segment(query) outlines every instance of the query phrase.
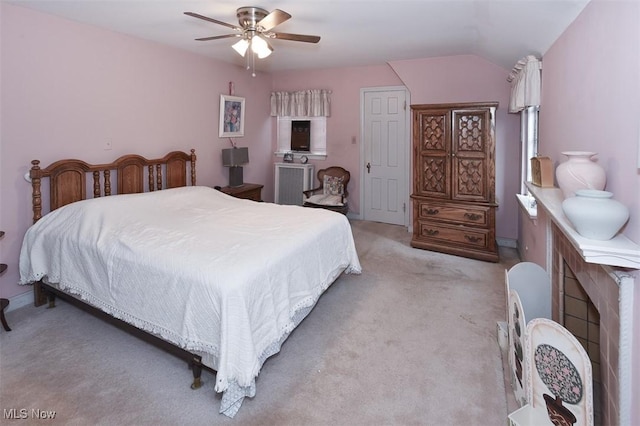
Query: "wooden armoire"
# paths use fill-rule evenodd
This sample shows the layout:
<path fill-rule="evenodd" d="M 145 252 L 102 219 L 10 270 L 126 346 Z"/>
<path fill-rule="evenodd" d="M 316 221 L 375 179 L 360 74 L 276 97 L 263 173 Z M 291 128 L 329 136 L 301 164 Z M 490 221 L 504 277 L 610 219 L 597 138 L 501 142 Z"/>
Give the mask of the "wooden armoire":
<path fill-rule="evenodd" d="M 413 193 L 411 197 L 413 205 L 413 234 L 411 243 L 413 247 L 437 251 L 481 260 L 497 262 L 499 258 L 495 234 L 495 211 L 497 207 L 495 193 L 495 118 L 498 102 L 477 103 L 412 105 L 413 125 Z"/>

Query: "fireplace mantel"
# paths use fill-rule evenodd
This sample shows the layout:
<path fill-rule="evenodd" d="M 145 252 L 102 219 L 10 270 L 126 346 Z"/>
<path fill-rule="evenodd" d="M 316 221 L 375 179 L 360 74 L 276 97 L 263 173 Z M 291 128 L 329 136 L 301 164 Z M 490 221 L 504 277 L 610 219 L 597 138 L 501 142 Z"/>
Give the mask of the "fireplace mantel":
<path fill-rule="evenodd" d="M 563 196 L 560 188 L 542 188 L 527 182 L 527 187 L 531 195 L 535 198 L 538 208 L 542 207 L 547 213 L 551 219 L 562 231 L 585 261 L 590 263 L 636 269 L 640 269 L 640 246 L 620 233 L 612 239 L 607 241 L 601 241 L 588 239 L 578 234 L 564 214 L 562 207 Z"/>

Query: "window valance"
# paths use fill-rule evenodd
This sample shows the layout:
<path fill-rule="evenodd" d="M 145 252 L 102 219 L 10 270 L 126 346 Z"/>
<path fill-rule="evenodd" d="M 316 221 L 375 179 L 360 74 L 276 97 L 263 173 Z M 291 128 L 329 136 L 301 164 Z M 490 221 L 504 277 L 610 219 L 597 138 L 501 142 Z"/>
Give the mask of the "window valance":
<path fill-rule="evenodd" d="M 290 92 L 271 92 L 271 116 L 290 117 L 309 117 L 330 116 L 330 97 L 331 91 L 322 89 L 314 89 L 309 90 Z"/>
<path fill-rule="evenodd" d="M 540 105 L 541 77 L 542 62 L 533 55 L 528 55 L 517 62 L 507 79 L 511 84 L 511 92 L 509 108 L 509 112 L 516 113 L 521 111 L 527 107 Z"/>

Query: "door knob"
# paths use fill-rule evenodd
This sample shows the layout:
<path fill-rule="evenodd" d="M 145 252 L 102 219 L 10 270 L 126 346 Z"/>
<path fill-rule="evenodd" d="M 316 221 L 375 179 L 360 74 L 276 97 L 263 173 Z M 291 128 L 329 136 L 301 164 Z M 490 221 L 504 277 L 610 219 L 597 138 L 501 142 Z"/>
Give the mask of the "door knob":
<path fill-rule="evenodd" d="M 370 173 L 371 167 L 370 163 L 368 162 L 366 166 L 366 167 L 368 171 L 368 173 Z"/>

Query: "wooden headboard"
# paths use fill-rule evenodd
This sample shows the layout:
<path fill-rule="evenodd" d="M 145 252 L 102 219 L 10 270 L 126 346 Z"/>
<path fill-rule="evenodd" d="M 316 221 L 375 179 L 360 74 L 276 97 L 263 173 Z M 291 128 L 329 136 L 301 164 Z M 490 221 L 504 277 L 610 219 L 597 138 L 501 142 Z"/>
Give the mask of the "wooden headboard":
<path fill-rule="evenodd" d="M 91 172 L 93 181 L 93 198 L 112 195 L 112 171 L 115 171 L 116 194 L 140 193 L 145 191 L 145 168 L 147 180 L 146 190 L 150 191 L 187 186 L 188 170 L 190 175 L 190 186 L 196 186 L 196 159 L 195 150 L 191 149 L 190 154 L 179 151 L 170 152 L 162 158 L 150 160 L 138 155 L 125 155 L 108 164 L 93 165 L 77 159 L 58 160 L 42 170 L 39 166 L 40 160 L 33 160 L 29 175 L 31 179 L 32 189 L 33 222 L 38 221 L 42 216 L 41 180 L 49 177 L 50 191 L 50 201 L 49 212 L 67 204 L 87 198 L 87 175 Z M 190 163 L 189 171 L 186 163 Z"/>

